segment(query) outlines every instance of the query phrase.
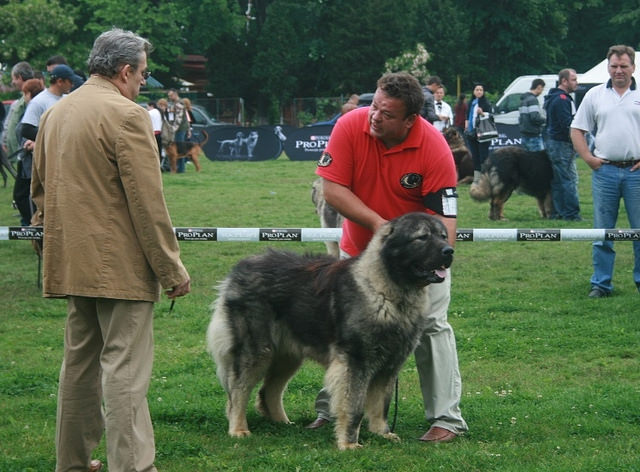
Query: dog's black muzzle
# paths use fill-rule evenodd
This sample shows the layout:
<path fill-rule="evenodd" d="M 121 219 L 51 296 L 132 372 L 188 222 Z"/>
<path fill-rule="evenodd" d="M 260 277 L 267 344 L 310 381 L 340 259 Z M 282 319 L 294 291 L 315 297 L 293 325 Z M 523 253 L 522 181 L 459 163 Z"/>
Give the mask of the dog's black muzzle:
<path fill-rule="evenodd" d="M 427 265 L 418 265 L 414 266 L 414 272 L 421 285 L 425 286 L 430 284 L 441 283 L 446 279 L 446 270 L 452 265 L 454 250 L 449 244 L 443 246 L 437 259 L 431 261 L 431 263 Z"/>
<path fill-rule="evenodd" d="M 443 257 L 443 266 L 448 269 L 451 265 L 453 261 L 453 256 L 455 251 L 452 246 L 447 245 L 446 246 L 442 248 L 441 253 Z"/>

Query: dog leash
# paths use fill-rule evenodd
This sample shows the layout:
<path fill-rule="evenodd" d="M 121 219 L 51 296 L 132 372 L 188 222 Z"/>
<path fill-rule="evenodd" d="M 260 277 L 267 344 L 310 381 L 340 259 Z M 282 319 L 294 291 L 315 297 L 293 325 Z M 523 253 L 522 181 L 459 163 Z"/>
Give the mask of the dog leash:
<path fill-rule="evenodd" d="M 167 313 L 171 314 L 175 304 L 176 300 L 174 299 L 172 299 L 171 302 L 169 309 L 169 312 Z"/>

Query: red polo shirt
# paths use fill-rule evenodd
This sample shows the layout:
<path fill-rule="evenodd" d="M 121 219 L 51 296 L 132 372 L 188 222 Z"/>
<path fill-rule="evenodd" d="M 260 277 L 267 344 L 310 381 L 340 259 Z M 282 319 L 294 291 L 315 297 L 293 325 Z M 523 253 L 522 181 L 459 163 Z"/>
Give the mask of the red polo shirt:
<path fill-rule="evenodd" d="M 422 211 L 434 214 L 423 205 L 423 196 L 447 188 L 455 188 L 457 180 L 455 165 L 451 151 L 441 133 L 420 116 L 417 120 L 402 143 L 389 149 L 378 139 L 370 135 L 367 106 L 349 112 L 340 118 L 333 129 L 326 149 L 318 163 L 316 174 L 328 180 L 346 186 L 368 206 L 382 217 L 389 220 L 409 212 Z M 347 219 L 344 223 L 340 247 L 351 256 L 356 256 L 365 248 L 372 236 L 371 231 Z"/>

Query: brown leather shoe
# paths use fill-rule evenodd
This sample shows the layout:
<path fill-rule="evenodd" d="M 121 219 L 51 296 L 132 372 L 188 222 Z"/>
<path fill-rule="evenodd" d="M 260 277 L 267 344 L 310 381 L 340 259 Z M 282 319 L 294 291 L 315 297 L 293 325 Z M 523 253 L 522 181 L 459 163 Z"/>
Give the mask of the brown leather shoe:
<path fill-rule="evenodd" d="M 88 472 L 98 472 L 102 469 L 102 465 L 101 461 L 97 460 L 92 460 L 89 467 Z"/>
<path fill-rule="evenodd" d="M 457 436 L 456 434 L 444 428 L 433 426 L 418 440 L 425 442 L 431 442 L 435 443 L 446 442 L 454 440 Z"/>
<path fill-rule="evenodd" d="M 330 421 L 324 418 L 320 417 L 317 418 L 311 423 L 304 428 L 308 429 L 315 430 L 320 428 L 330 422 Z"/>

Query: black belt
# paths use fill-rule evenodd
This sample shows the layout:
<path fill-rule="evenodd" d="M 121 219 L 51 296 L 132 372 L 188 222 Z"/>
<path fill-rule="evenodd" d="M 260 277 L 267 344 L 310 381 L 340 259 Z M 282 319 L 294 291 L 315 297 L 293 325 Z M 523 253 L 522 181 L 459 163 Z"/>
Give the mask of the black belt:
<path fill-rule="evenodd" d="M 640 161 L 640 160 L 632 160 L 616 161 L 612 161 L 604 159 L 603 162 L 605 164 L 612 165 L 621 168 L 625 168 L 633 166 L 639 163 Z"/>

